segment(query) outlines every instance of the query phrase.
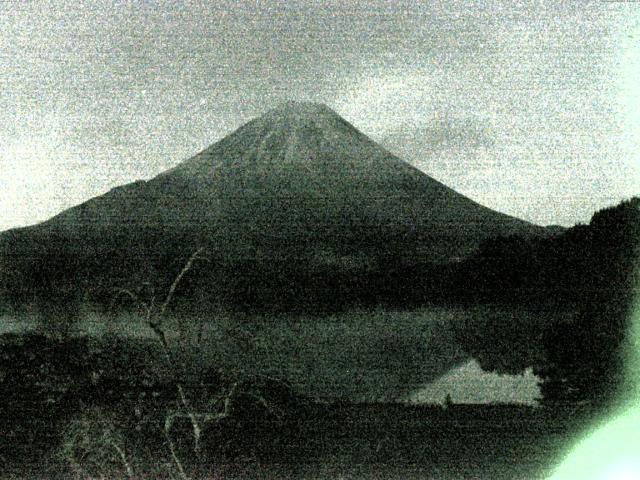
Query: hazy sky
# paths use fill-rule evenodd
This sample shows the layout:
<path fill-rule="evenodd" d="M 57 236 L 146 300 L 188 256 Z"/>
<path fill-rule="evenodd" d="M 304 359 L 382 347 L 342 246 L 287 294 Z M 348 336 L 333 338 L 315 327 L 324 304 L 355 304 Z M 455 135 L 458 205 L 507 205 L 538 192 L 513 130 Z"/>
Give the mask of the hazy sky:
<path fill-rule="evenodd" d="M 185 159 L 286 98 L 325 102 L 371 137 L 434 177 L 485 205 L 541 224 L 587 222 L 593 211 L 640 191 L 640 3 L 605 1 L 504 1 L 357 2 L 119 1 L 0 0 L 0 229 L 36 222 L 120 184 L 151 177 Z"/>

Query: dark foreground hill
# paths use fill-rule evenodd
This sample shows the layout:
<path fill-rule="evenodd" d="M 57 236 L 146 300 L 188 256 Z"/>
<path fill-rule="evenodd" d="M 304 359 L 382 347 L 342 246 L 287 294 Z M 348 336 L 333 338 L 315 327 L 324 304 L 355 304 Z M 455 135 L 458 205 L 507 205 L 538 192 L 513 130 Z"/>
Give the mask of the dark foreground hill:
<path fill-rule="evenodd" d="M 633 359 L 638 351 L 636 333 L 638 296 L 640 285 L 640 197 L 636 197 L 596 212 L 588 225 L 577 225 L 555 237 L 530 241 L 517 237 L 496 238 L 483 243 L 477 254 L 457 266 L 448 279 L 453 283 L 446 289 L 460 300 L 464 297 L 469 304 L 499 304 L 512 311 L 510 320 L 487 312 L 468 324 L 459 325 L 458 341 L 467 352 L 476 358 L 484 369 L 505 373 L 518 373 L 530 366 L 541 381 L 541 394 L 545 402 L 590 402 L 602 405 L 621 396 L 632 398 L 638 381 Z M 538 311 L 533 322 L 516 313 L 525 304 Z M 543 321 L 549 314 L 565 310 L 572 313 L 559 321 Z"/>
<path fill-rule="evenodd" d="M 287 103 L 254 120 L 192 158 L 153 179 L 125 185 L 68 210 L 37 226 L 8 231 L 0 235 L 0 286 L 15 305 L 61 297 L 66 305 L 72 299 L 105 301 L 114 287 L 136 288 L 143 285 L 156 291 L 166 288 L 191 253 L 200 247 L 206 249 L 208 261 L 197 265 L 182 291 L 212 301 L 252 308 L 335 305 L 341 301 L 370 301 L 391 270 L 425 264 L 440 264 L 466 257 L 485 239 L 501 235 L 544 236 L 545 229 L 483 207 L 433 179 L 386 151 L 327 107 L 315 104 Z"/>

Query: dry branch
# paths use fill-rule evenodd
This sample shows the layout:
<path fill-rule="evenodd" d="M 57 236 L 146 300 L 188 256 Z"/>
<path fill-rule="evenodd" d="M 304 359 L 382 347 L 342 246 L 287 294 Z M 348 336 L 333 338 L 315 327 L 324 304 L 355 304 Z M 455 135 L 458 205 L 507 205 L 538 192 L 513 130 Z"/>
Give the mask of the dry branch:
<path fill-rule="evenodd" d="M 145 322 L 151 330 L 162 348 L 163 355 L 175 381 L 179 406 L 177 411 L 170 411 L 165 418 L 164 433 L 170 452 L 171 458 L 180 479 L 185 480 L 189 478 L 178 454 L 172 435 L 172 430 L 175 420 L 183 418 L 190 422 L 193 434 L 193 451 L 199 456 L 201 452 L 201 445 L 202 429 L 205 424 L 212 422 L 219 422 L 232 414 L 233 403 L 239 389 L 247 380 L 234 382 L 224 394 L 216 402 L 222 401 L 222 407 L 216 412 L 199 412 L 194 409 L 186 394 L 176 360 L 172 351 L 163 325 L 164 317 L 184 276 L 192 269 L 195 261 L 205 259 L 202 255 L 203 249 L 199 248 L 190 257 L 173 281 L 162 304 L 158 307 L 155 301 L 156 297 L 152 296 L 148 302 L 142 301 L 136 294 L 126 289 L 118 289 L 116 297 L 127 296 L 135 302 L 142 308 Z M 265 397 L 246 390 L 243 394 L 254 399 L 268 411 L 274 415 L 279 416 L 270 406 Z M 237 327 L 244 334 L 248 333 L 243 328 Z M 125 455 L 120 457 L 126 460 Z"/>
<path fill-rule="evenodd" d="M 204 249 L 199 247 L 190 257 L 182 269 L 173 281 L 164 300 L 159 309 L 156 308 L 155 295 L 152 295 L 148 302 L 142 301 L 136 294 L 125 288 L 116 289 L 116 294 L 112 302 L 112 308 L 119 296 L 127 296 L 139 305 L 144 310 L 144 321 L 151 329 L 162 348 L 163 354 L 176 384 L 180 404 L 185 413 L 180 414 L 189 418 L 193 429 L 195 452 L 199 454 L 200 447 L 201 427 L 199 421 L 200 417 L 192 408 L 186 395 L 176 367 L 176 362 L 167 339 L 167 336 L 163 328 L 163 322 L 167 309 L 170 304 L 181 281 L 188 271 L 192 268 L 195 261 L 199 259 L 205 259 L 201 255 Z M 168 442 L 172 459 L 182 480 L 186 480 L 189 478 L 177 454 L 170 432 L 175 415 L 170 414 L 166 419 L 164 432 Z"/>

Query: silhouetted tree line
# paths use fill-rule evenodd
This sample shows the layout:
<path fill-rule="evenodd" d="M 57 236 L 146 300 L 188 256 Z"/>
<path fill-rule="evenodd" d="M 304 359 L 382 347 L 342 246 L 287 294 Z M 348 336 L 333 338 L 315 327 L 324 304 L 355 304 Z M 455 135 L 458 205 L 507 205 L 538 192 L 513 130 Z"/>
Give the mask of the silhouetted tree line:
<path fill-rule="evenodd" d="M 541 315 L 560 310 L 576 312 L 563 320 L 544 323 L 519 325 L 516 320 L 505 323 L 502 317 L 496 323 L 491 321 L 460 337 L 478 357 L 493 357 L 487 362 L 494 370 L 513 373 L 530 366 L 541 379 L 542 398 L 548 402 L 589 402 L 603 405 L 619 392 L 624 375 L 624 342 L 629 329 L 634 297 L 638 292 L 640 253 L 640 198 L 634 198 L 617 206 L 598 211 L 588 225 L 578 225 L 555 237 L 543 239 L 499 238 L 485 242 L 476 255 L 458 266 L 453 276 L 454 289 L 466 302 L 504 304 L 538 309 Z M 499 349 L 504 347 L 520 353 L 515 356 Z"/>
<path fill-rule="evenodd" d="M 638 198 L 634 198 L 615 207 L 608 208 L 596 213 L 589 225 L 577 225 L 556 236 L 544 238 L 501 237 L 484 241 L 476 254 L 458 266 L 454 275 L 453 288 L 461 297 L 470 302 L 499 303 L 522 303 L 574 305 L 582 305 L 594 295 L 599 295 L 603 288 L 614 285 L 618 289 L 629 291 L 631 276 L 637 255 L 638 230 L 637 221 Z"/>
<path fill-rule="evenodd" d="M 575 294 L 578 298 L 578 315 L 572 323 L 552 325 L 543 335 L 543 344 L 547 355 L 545 363 L 536 369 L 536 373 L 543 378 L 542 393 L 546 399 L 586 400 L 598 402 L 605 402 L 618 393 L 624 379 L 625 339 L 629 331 L 633 304 L 637 297 L 639 283 L 640 249 L 640 198 L 635 198 L 616 207 L 603 210 L 594 215 L 589 226 L 587 255 L 591 268 L 582 260 L 579 265 L 586 268 L 585 278 Z"/>

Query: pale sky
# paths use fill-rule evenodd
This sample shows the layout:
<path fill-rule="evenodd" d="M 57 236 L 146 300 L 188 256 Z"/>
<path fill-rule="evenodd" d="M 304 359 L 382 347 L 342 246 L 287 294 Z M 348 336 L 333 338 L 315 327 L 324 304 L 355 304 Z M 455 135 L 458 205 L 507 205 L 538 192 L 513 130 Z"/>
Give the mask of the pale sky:
<path fill-rule="evenodd" d="M 287 99 L 325 102 L 366 134 L 435 178 L 487 206 L 541 224 L 571 224 L 588 221 L 593 211 L 640 192 L 640 2 L 593 1 L 457 2 L 350 1 L 346 2 L 132 1 L 0 0 L 0 230 L 35 223 L 123 183 L 149 178 L 191 156 L 255 116 Z"/>

